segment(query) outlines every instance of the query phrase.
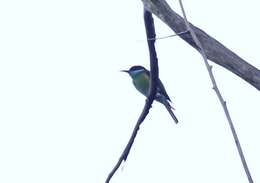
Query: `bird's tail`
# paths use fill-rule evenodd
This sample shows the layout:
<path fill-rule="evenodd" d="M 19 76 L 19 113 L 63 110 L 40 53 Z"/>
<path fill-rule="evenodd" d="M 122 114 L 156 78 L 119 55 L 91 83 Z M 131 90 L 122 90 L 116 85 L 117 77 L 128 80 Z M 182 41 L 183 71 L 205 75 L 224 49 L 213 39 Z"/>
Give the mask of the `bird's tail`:
<path fill-rule="evenodd" d="M 166 107 L 167 111 L 168 111 L 175 122 L 177 124 L 178 123 L 178 119 L 177 118 L 173 112 L 172 109 L 173 111 L 173 109 L 169 103 L 168 101 L 166 102 L 164 102 L 164 106 Z"/>
<path fill-rule="evenodd" d="M 174 115 L 173 110 L 174 109 L 170 104 L 167 98 L 165 98 L 165 96 L 160 95 L 156 95 L 156 100 L 164 105 L 171 116 L 177 125 L 178 121 L 178 120 L 176 116 Z"/>

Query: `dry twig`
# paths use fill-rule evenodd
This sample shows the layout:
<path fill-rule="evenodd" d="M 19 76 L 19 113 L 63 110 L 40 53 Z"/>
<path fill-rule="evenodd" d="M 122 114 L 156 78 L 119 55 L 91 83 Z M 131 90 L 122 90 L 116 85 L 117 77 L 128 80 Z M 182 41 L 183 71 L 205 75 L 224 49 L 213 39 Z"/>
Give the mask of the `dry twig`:
<path fill-rule="evenodd" d="M 253 183 L 253 179 L 252 178 L 245 159 L 239 140 L 237 135 L 232 121 L 225 101 L 224 100 L 217 86 L 217 84 L 212 71 L 212 66 L 208 63 L 206 54 L 204 49 L 194 31 L 191 27 L 187 19 L 186 15 L 182 2 L 182 0 L 179 0 L 179 3 L 182 11 L 185 24 L 192 37 L 192 38 L 198 47 L 200 52 L 202 56 L 208 72 L 213 85 L 213 88 L 216 93 L 219 100 L 222 106 L 227 119 L 233 135 L 236 145 L 238 151 L 243 165 L 245 171 L 249 182 L 252 183 Z"/>

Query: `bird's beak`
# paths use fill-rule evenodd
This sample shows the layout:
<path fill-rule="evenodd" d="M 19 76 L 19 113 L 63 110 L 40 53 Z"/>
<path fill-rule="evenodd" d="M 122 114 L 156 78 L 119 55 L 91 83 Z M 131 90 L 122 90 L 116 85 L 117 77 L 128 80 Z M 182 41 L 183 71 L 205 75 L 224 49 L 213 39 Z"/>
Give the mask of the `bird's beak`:
<path fill-rule="evenodd" d="M 120 70 L 120 72 L 124 72 L 129 73 L 129 71 L 127 70 Z"/>

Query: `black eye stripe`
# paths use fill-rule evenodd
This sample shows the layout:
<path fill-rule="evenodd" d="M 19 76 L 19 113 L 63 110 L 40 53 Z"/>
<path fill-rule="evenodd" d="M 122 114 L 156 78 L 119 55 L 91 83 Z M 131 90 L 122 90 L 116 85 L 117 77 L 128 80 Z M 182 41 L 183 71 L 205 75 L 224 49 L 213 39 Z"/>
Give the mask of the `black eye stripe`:
<path fill-rule="evenodd" d="M 137 69 L 139 70 L 135 70 L 129 71 L 133 73 L 138 73 L 143 71 L 143 69 Z"/>
<path fill-rule="evenodd" d="M 144 67 L 140 66 L 134 66 L 132 67 L 131 67 L 129 71 L 141 71 L 145 70 Z"/>

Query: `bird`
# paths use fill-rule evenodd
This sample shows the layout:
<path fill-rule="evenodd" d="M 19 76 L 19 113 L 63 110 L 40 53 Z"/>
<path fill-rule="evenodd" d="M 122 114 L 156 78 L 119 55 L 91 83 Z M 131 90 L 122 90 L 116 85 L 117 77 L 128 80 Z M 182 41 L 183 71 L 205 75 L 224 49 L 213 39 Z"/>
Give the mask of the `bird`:
<path fill-rule="evenodd" d="M 149 71 L 145 68 L 144 67 L 139 65 L 134 65 L 136 66 L 132 66 L 129 70 L 121 70 L 121 72 L 125 72 L 129 74 L 129 75 L 132 79 L 133 84 L 137 90 L 145 96 L 147 97 L 148 96 L 150 81 L 150 71 Z M 164 105 L 176 124 L 178 123 L 178 120 L 174 113 L 173 114 L 173 109 L 174 109 L 171 105 L 171 100 L 167 93 L 163 84 L 159 78 L 157 85 L 157 91 L 155 96 L 155 100 L 159 102 Z"/>

